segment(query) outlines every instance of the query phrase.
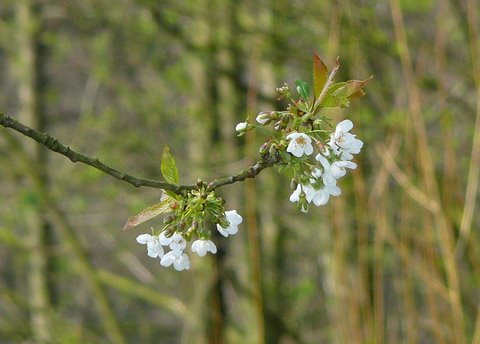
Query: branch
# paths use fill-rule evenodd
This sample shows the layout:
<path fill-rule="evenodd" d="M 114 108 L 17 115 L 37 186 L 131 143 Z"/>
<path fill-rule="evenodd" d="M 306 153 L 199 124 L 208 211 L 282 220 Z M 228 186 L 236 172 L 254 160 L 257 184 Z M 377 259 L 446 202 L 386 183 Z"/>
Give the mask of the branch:
<path fill-rule="evenodd" d="M 20 133 L 33 139 L 47 148 L 53 151 L 65 156 L 75 163 L 80 162 L 97 169 L 115 178 L 128 183 L 136 187 L 151 187 L 171 191 L 177 193 L 187 190 L 192 190 L 196 188 L 196 185 L 177 185 L 169 183 L 165 181 L 139 178 L 133 176 L 113 168 L 105 164 L 95 157 L 92 157 L 76 152 L 53 137 L 45 133 L 37 131 L 4 114 L 0 113 L 0 125 L 6 128 L 10 128 Z M 263 169 L 274 166 L 278 161 L 276 157 L 265 157 L 254 164 L 247 169 L 241 171 L 234 175 L 214 180 L 208 183 L 212 189 L 244 180 L 248 178 L 253 178 L 260 173 Z"/>

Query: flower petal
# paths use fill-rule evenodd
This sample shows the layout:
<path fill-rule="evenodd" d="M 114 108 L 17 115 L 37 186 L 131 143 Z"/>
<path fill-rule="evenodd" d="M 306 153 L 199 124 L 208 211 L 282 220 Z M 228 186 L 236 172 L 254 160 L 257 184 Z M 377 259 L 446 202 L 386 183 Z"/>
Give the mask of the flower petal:
<path fill-rule="evenodd" d="M 348 120 L 344 120 L 339 123 L 338 123 L 336 128 L 340 128 L 341 130 L 341 131 L 345 132 L 345 133 L 349 131 L 353 128 L 353 122 L 347 119 Z"/>
<path fill-rule="evenodd" d="M 141 244 L 146 244 L 154 240 L 154 237 L 152 235 L 148 234 L 142 234 L 138 236 L 137 235 L 136 241 Z"/>

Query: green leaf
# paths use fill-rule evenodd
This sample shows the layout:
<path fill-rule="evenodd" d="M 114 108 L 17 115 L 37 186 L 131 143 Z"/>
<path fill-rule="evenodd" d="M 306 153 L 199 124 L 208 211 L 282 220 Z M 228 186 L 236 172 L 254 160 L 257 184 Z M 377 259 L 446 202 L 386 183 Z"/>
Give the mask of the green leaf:
<path fill-rule="evenodd" d="M 173 199 L 170 197 L 162 194 L 161 202 L 145 209 L 137 215 L 130 217 L 127 221 L 122 230 L 126 230 L 134 227 L 163 213 L 170 212 L 172 211 L 170 205 Z"/>
<path fill-rule="evenodd" d="M 165 146 L 165 147 L 162 154 L 161 169 L 162 174 L 165 180 L 170 183 L 178 185 L 179 183 L 179 178 L 175 160 L 171 154 L 170 155 L 170 150 L 168 146 Z"/>
<path fill-rule="evenodd" d="M 309 99 L 310 91 L 309 84 L 304 81 L 300 79 L 297 79 L 295 82 L 297 91 L 301 97 L 305 100 L 307 100 Z"/>
<path fill-rule="evenodd" d="M 319 56 L 315 53 L 313 57 L 313 75 L 314 93 L 315 99 L 317 99 L 321 93 L 322 90 L 326 82 L 328 76 L 328 72 L 327 68 Z"/>

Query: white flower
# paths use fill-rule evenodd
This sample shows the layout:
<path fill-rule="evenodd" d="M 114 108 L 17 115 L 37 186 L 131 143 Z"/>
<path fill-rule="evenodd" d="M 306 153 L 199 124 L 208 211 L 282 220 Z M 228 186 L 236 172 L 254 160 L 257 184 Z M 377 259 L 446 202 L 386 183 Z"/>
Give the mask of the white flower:
<path fill-rule="evenodd" d="M 313 202 L 316 206 L 320 206 L 324 205 L 328 202 L 330 195 L 328 192 L 326 192 L 325 188 L 321 188 L 323 189 L 315 190 L 315 193 L 313 197 Z"/>
<path fill-rule="evenodd" d="M 270 121 L 270 117 L 268 113 L 261 112 L 256 118 L 256 121 L 261 124 L 264 125 L 268 122 Z"/>
<path fill-rule="evenodd" d="M 237 210 L 230 210 L 232 211 L 227 211 L 225 212 L 226 218 L 229 223 L 229 226 L 225 228 L 224 229 L 221 225 L 217 224 L 217 229 L 224 237 L 228 237 L 228 235 L 233 235 L 237 233 L 238 231 L 238 225 L 242 222 L 243 218 L 235 211 Z"/>
<path fill-rule="evenodd" d="M 182 253 L 186 246 L 186 241 L 180 234 L 176 233 L 175 233 L 170 237 L 166 237 L 165 232 L 162 232 L 159 237 L 159 241 L 161 245 L 168 246 L 169 246 L 171 250 L 177 252 Z"/>
<path fill-rule="evenodd" d="M 192 251 L 195 252 L 201 257 L 205 256 L 207 252 L 210 252 L 214 254 L 218 251 L 214 243 L 210 240 L 204 240 L 200 239 L 193 242 L 193 243 L 191 247 Z"/>
<path fill-rule="evenodd" d="M 346 168 L 353 169 L 357 168 L 357 164 L 350 161 L 336 161 L 330 164 L 330 163 L 322 154 L 317 154 L 315 159 L 321 163 L 323 168 L 323 172 L 319 169 L 315 169 L 312 174 L 316 179 L 322 177 L 324 185 L 336 185 L 336 180 L 342 177 L 346 174 Z"/>
<path fill-rule="evenodd" d="M 311 184 L 298 184 L 297 187 L 293 193 L 291 194 L 290 199 L 291 202 L 297 202 L 300 200 L 300 196 L 302 192 L 302 190 L 305 194 L 305 198 L 309 203 L 313 199 L 314 193 L 315 191 Z"/>
<path fill-rule="evenodd" d="M 317 206 L 325 205 L 328 201 L 331 195 L 332 196 L 337 196 L 341 194 L 341 190 L 338 186 L 334 185 L 325 185 L 325 186 L 317 190 L 315 190 L 312 201 Z"/>
<path fill-rule="evenodd" d="M 304 154 L 309 155 L 313 153 L 313 147 L 311 143 L 311 138 L 307 135 L 303 133 L 293 132 L 287 136 L 287 139 L 291 140 L 287 148 L 287 152 L 288 152 L 297 157 L 300 157 Z"/>
<path fill-rule="evenodd" d="M 179 252 L 170 251 L 161 258 L 160 264 L 163 266 L 168 267 L 172 265 L 172 263 L 176 271 L 188 270 L 190 267 L 190 261 L 188 256 L 184 253 L 176 254 Z"/>
<path fill-rule="evenodd" d="M 149 234 L 142 234 L 137 237 L 136 240 L 138 243 L 147 245 L 147 255 L 153 258 L 160 258 L 164 255 L 164 251 L 161 244 L 160 243 L 158 238 Z"/>
<path fill-rule="evenodd" d="M 313 200 L 316 191 L 311 184 L 298 184 L 297 187 L 291 195 L 290 197 L 290 201 L 293 202 L 299 202 L 300 208 L 301 211 L 305 213 L 308 212 L 308 203 L 309 203 Z M 304 199 L 301 198 L 302 191 L 304 194 Z"/>
<path fill-rule="evenodd" d="M 169 245 L 170 249 L 174 252 L 181 254 L 185 248 L 186 246 L 186 241 L 180 234 L 176 233 L 171 236 L 172 241 Z"/>
<path fill-rule="evenodd" d="M 241 122 L 237 124 L 235 129 L 236 129 L 237 132 L 244 132 L 246 130 L 248 123 L 246 122 Z"/>
<path fill-rule="evenodd" d="M 353 128 L 353 123 L 349 120 L 345 120 L 337 124 L 335 132 L 331 136 L 329 144 L 335 154 L 340 156 L 342 160 L 353 160 L 353 154 L 358 154 L 363 146 L 363 142 L 355 137 L 356 136 L 348 132 Z"/>
<path fill-rule="evenodd" d="M 337 161 L 331 164 L 331 171 L 333 176 L 338 179 L 342 177 L 346 174 L 346 168 L 353 169 L 351 170 L 356 169 L 357 165 L 356 163 L 349 161 Z"/>
<path fill-rule="evenodd" d="M 172 237 L 166 237 L 165 232 L 162 232 L 159 236 L 159 240 L 162 245 L 167 246 L 173 241 Z"/>

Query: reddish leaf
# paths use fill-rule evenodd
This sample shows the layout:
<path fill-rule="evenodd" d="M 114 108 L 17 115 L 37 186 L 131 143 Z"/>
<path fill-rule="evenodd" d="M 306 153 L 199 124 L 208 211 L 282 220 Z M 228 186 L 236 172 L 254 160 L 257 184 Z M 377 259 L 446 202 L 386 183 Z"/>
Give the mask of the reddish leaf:
<path fill-rule="evenodd" d="M 313 75 L 314 93 L 315 99 L 317 99 L 321 93 L 322 90 L 326 82 L 327 78 L 328 72 L 327 68 L 319 56 L 315 53 L 314 52 L 313 61 Z"/>
<path fill-rule="evenodd" d="M 162 194 L 161 202 L 145 209 L 137 215 L 130 217 L 127 221 L 123 229 L 126 230 L 134 227 L 163 213 L 172 211 L 170 206 L 172 198 L 168 197 L 164 198 Z"/>

